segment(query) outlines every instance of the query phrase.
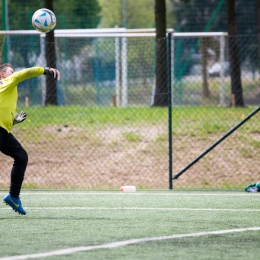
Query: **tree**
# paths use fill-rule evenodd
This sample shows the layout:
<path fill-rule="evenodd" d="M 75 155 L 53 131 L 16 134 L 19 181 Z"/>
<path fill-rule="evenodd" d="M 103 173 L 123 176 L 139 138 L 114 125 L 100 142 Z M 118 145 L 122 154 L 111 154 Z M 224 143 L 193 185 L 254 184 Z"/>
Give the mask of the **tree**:
<path fill-rule="evenodd" d="M 155 0 L 135 1 L 131 1 L 125 0 L 127 4 L 126 7 L 126 23 L 128 29 L 147 28 L 155 28 L 155 19 L 154 6 Z M 101 17 L 100 28 L 113 28 L 117 25 L 123 28 L 122 5 L 123 0 L 117 0 L 111 1 L 103 0 L 99 0 L 99 3 L 102 9 L 101 13 L 102 19 Z M 171 4 L 171 0 L 166 0 L 166 6 L 169 10 L 166 9 L 167 22 L 167 26 L 170 28 L 175 21 L 175 15 L 172 15 L 170 8 Z"/>
<path fill-rule="evenodd" d="M 154 23 L 154 17 L 151 11 L 152 8 L 149 8 L 149 4 L 151 6 L 155 0 L 149 0 L 145 3 L 142 1 L 127 1 L 126 10 L 125 9 L 126 17 L 126 22 L 127 28 L 149 28 L 153 27 Z M 104 28 L 112 28 L 117 25 L 120 27 L 124 27 L 123 20 L 123 5 L 122 7 L 123 1 L 121 0 L 117 1 L 113 1 L 101 0 L 100 3 L 102 7 L 102 13 L 101 11 L 102 16 L 101 25 Z"/>
<path fill-rule="evenodd" d="M 171 0 L 173 8 L 171 13 L 177 17 L 176 23 L 172 25 L 175 29 L 180 24 L 183 32 L 201 32 L 205 31 L 205 28 L 209 21 L 211 21 L 210 25 L 209 29 L 212 31 L 221 31 L 226 30 L 226 14 L 224 9 L 222 8 L 219 9 L 219 3 L 224 1 L 222 0 L 210 0 L 212 1 L 204 0 L 183 1 L 177 0 Z M 215 17 L 211 20 L 212 14 L 215 13 Z M 221 5 L 222 7 L 226 5 Z M 188 3 L 190 4 L 183 4 Z"/>
<path fill-rule="evenodd" d="M 166 7 L 165 0 L 155 0 L 155 12 L 156 34 L 156 86 L 155 93 L 154 102 L 153 106 L 168 106 L 168 93 L 167 78 L 168 80 L 167 73 L 167 58 L 166 37 L 165 39 L 166 33 Z"/>
<path fill-rule="evenodd" d="M 216 14 L 219 14 L 220 6 L 222 6 L 223 0 L 218 3 L 214 0 L 209 2 L 205 0 L 195 1 L 183 0 L 182 2 L 187 3 L 191 3 L 187 5 L 182 3 L 181 4 L 179 0 L 172 0 L 172 4 L 174 5 L 173 12 L 177 17 L 178 21 L 178 25 L 173 27 L 185 32 L 190 32 L 194 31 L 199 32 L 204 32 L 208 31 L 213 28 L 217 28 L 219 24 L 223 24 L 224 19 L 220 20 Z M 211 94 L 209 89 L 208 80 L 208 74 L 207 70 L 208 64 L 208 50 L 209 48 L 213 49 L 216 41 L 211 38 L 199 38 L 195 44 L 195 41 L 192 49 L 191 46 L 184 46 L 184 51 L 187 57 L 184 57 L 185 61 L 184 63 L 180 62 L 177 66 L 182 67 L 177 78 L 182 78 L 182 74 L 192 65 L 192 55 L 198 52 L 200 55 L 200 60 L 202 76 L 202 98 L 209 98 Z"/>
<path fill-rule="evenodd" d="M 209 98 L 210 96 L 210 91 L 208 86 L 207 67 L 208 55 L 207 48 L 208 43 L 206 38 L 202 38 L 201 43 L 201 61 L 202 77 L 203 81 L 202 88 L 202 97 L 205 98 Z"/>
<path fill-rule="evenodd" d="M 56 58 L 55 43 L 54 30 L 52 30 L 52 31 L 46 34 L 46 57 L 47 67 L 56 68 Z M 46 77 L 46 90 L 45 105 L 56 105 L 58 104 L 57 97 L 57 84 L 55 80 L 51 77 Z M 53 7 L 53 0 L 44 0 L 44 7 L 54 12 Z"/>
<path fill-rule="evenodd" d="M 53 3 L 57 18 L 57 25 L 56 29 L 78 29 L 93 28 L 97 28 L 100 22 L 101 18 L 100 11 L 101 13 L 101 7 L 98 0 L 90 0 L 86 1 L 76 0 L 71 1 L 63 0 L 54 0 Z"/>
<path fill-rule="evenodd" d="M 231 79 L 231 87 L 232 101 L 231 99 L 232 106 L 237 106 L 244 107 L 243 94 L 241 79 L 241 72 L 239 56 L 239 52 L 237 34 L 236 12 L 235 11 L 235 0 L 226 0 L 227 12 L 228 30 L 229 38 L 228 36 L 229 48 L 230 65 Z"/>
<path fill-rule="evenodd" d="M 243 48 L 243 53 L 241 53 L 239 58 L 238 37 L 238 26 L 239 24 L 240 33 L 251 33 L 254 26 L 251 18 L 249 23 L 244 21 L 246 16 L 248 22 L 248 9 L 252 11 L 253 5 L 248 6 L 248 2 L 244 0 L 226 0 L 226 9 L 219 5 L 225 2 L 222 0 L 220 1 L 216 0 L 208 1 L 204 0 L 196 1 L 192 1 L 187 9 L 184 5 L 180 4 L 178 0 L 171 0 L 177 7 L 173 9 L 178 18 L 178 23 L 182 25 L 182 31 L 205 31 L 206 28 L 211 31 L 226 31 L 228 24 L 229 42 L 229 50 L 231 77 L 231 82 L 232 104 L 235 106 L 244 106 L 241 78 L 240 59 L 245 59 L 248 55 L 246 49 L 252 47 L 245 43 L 241 43 L 241 48 Z M 244 17 L 237 24 L 236 13 L 239 13 L 239 17 Z M 214 19 L 210 15 L 214 13 Z"/>
<path fill-rule="evenodd" d="M 258 40 L 258 50 L 259 62 L 260 60 L 260 0 L 256 0 L 257 2 L 257 24 Z"/>
<path fill-rule="evenodd" d="M 63 0 L 54 0 L 53 5 L 57 21 L 56 29 L 64 29 L 65 25 L 67 29 L 96 28 L 98 26 L 101 18 L 100 14 L 101 8 L 98 0 L 90 0 L 86 1 L 76 0 L 71 1 Z M 8 2 L 9 24 L 10 30 L 22 30 L 33 29 L 31 22 L 31 16 L 37 9 L 41 8 L 44 2 L 43 0 L 13 0 Z M 2 16 L 0 12 L 0 21 L 2 27 Z M 0 1 L 0 6 L 2 10 L 2 1 Z"/>

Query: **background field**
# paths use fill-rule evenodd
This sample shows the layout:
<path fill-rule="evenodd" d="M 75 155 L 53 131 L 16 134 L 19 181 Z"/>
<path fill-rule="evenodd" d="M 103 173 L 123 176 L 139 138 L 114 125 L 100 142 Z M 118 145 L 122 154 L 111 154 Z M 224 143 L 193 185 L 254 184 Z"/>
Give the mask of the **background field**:
<path fill-rule="evenodd" d="M 46 255 L 45 259 L 163 259 L 257 259 L 259 254 L 259 237 L 260 233 L 259 220 L 259 195 L 240 192 L 184 192 L 158 191 L 127 193 L 98 191 L 94 192 L 76 192 L 62 191 L 58 192 L 46 191 L 29 192 L 22 192 L 21 196 L 27 215 L 21 216 L 13 212 L 10 207 L 3 204 L 0 205 L 1 234 L 0 239 L 1 248 L 0 253 L 0 259 L 35 259 Z M 55 257 L 56 250 L 67 249 L 69 250 Z M 37 254 L 33 257 L 25 256 L 19 258 L 14 256 Z M 219 231 L 219 234 L 210 234 L 211 231 Z M 6 192 L 0 192 L 0 197 L 4 196 Z M 134 243 L 131 239 L 141 239 Z M 253 230 L 244 230 L 244 228 L 253 228 Z M 162 236 L 174 236 L 166 239 Z M 154 238 L 154 241 L 146 241 L 150 238 Z M 230 230 L 225 234 L 222 230 Z M 177 233 L 181 237 L 176 237 Z"/>
<path fill-rule="evenodd" d="M 23 145 L 29 155 L 29 162 L 23 188 L 28 189 L 35 188 L 104 189 L 119 190 L 121 185 L 135 185 L 139 189 L 169 189 L 169 169 L 168 108 L 114 108 L 70 106 L 68 107 L 22 107 L 28 114 L 27 121 L 13 128 L 13 133 Z M 249 184 L 259 180 L 260 113 L 256 115 L 192 167 L 173 183 L 174 189 L 242 189 Z M 172 141 L 173 169 L 173 174 L 177 174 L 180 170 L 197 157 L 257 107 L 237 108 L 205 107 L 173 107 Z M 12 160 L 0 153 L 0 188 L 7 189 L 9 185 L 9 177 Z"/>

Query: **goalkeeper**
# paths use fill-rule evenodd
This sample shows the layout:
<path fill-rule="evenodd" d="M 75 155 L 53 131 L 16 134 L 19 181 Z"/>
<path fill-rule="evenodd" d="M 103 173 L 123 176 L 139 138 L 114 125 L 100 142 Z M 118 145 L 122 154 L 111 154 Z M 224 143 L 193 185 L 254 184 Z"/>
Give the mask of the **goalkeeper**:
<path fill-rule="evenodd" d="M 22 122 L 26 119 L 26 114 L 23 110 L 20 114 L 16 114 L 16 107 L 18 96 L 17 84 L 25 80 L 42 75 L 47 75 L 51 76 L 56 80 L 60 80 L 60 74 L 58 70 L 53 68 L 35 67 L 24 69 L 18 72 L 15 72 L 11 64 L 7 63 L 0 66 L 0 151 L 4 154 L 13 158 L 14 160 L 13 166 L 11 172 L 11 177 L 9 194 L 4 197 L 4 202 L 14 209 L 13 210 L 21 214 L 25 215 L 26 211 L 23 209 L 21 201 L 19 197 L 24 176 L 28 161 L 28 157 L 27 153 L 16 138 L 10 132 L 13 125 Z"/>

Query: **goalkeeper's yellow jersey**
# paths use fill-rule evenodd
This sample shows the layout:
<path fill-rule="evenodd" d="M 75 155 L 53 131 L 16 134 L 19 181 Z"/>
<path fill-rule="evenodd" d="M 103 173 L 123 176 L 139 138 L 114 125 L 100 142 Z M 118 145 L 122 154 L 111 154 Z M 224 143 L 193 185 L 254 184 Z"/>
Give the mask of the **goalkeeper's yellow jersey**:
<path fill-rule="evenodd" d="M 43 75 L 44 71 L 44 67 L 31 67 L 33 68 L 24 69 L 18 72 L 15 72 L 11 75 L 6 78 L 2 79 L 0 79 L 0 127 L 4 128 L 5 129 L 9 132 L 10 132 L 13 125 L 14 115 L 15 115 L 18 96 L 17 85 L 18 83 L 33 77 Z"/>

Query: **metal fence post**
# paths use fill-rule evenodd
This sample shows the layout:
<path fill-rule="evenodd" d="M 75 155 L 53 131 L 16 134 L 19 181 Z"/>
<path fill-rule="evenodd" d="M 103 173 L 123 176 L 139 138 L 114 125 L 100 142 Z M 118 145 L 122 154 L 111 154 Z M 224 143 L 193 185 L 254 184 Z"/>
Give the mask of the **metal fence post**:
<path fill-rule="evenodd" d="M 127 107 L 128 105 L 128 74 L 127 69 L 128 71 L 127 64 L 127 51 L 128 53 L 127 46 L 127 39 L 126 37 L 122 37 L 122 53 L 121 55 L 122 59 L 121 63 L 122 69 L 122 94 L 121 92 L 122 97 L 121 101 L 122 103 L 122 107 Z"/>
<path fill-rule="evenodd" d="M 167 67 L 168 93 L 168 132 L 169 152 L 168 150 L 169 156 L 169 188 L 171 191 L 172 187 L 172 141 L 172 68 L 171 64 L 172 60 L 172 49 L 171 51 L 172 45 L 172 33 L 168 33 L 167 36 L 166 41 L 167 39 Z"/>
<path fill-rule="evenodd" d="M 225 57 L 225 38 L 224 33 L 221 37 L 220 35 L 220 62 L 221 66 L 220 71 L 220 106 L 224 107 L 225 105 L 225 73 L 224 69 Z"/>

